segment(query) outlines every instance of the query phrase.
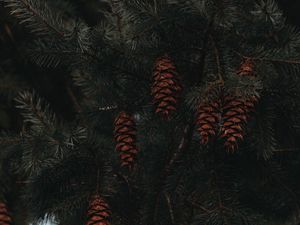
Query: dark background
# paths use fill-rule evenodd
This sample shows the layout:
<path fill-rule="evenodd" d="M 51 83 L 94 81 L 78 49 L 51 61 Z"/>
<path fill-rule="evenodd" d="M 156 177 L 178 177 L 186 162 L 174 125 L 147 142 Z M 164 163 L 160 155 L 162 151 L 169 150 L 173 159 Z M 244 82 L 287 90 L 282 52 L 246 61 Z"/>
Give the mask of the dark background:
<path fill-rule="evenodd" d="M 280 5 L 284 11 L 290 22 L 292 23 L 300 26 L 300 1 L 298 0 L 278 0 L 278 1 Z"/>

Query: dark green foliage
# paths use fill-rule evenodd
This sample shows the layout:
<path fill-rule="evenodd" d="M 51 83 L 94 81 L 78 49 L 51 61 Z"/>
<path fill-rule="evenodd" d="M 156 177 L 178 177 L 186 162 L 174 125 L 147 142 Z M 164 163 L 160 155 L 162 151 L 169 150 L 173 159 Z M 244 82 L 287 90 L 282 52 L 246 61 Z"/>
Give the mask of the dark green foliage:
<path fill-rule="evenodd" d="M 98 1 L 85 1 L 23 0 L 0 0 L 8 10 L 28 31 L 22 40 L 10 38 L 21 57 L 4 62 L 0 61 L 0 79 L 5 85 L 0 84 L 1 100 L 12 112 L 12 125 L 1 128 L 13 127 L 1 136 L 0 169 L 0 199 L 11 201 L 17 213 L 24 204 L 28 221 L 37 222 L 54 216 L 60 225 L 84 225 L 90 197 L 96 193 L 103 195 L 112 209 L 112 225 L 151 225 L 273 225 L 277 220 L 281 225 L 299 215 L 300 185 L 299 179 L 300 165 L 299 143 L 300 133 L 300 84 L 299 80 L 300 62 L 300 31 L 287 23 L 280 9 L 273 0 L 197 0 L 126 0 Z M 227 152 L 222 139 L 216 139 L 202 146 L 199 135 L 195 130 L 195 112 L 200 104 L 233 93 L 238 98 L 256 97 L 260 99 L 245 128 L 244 140 L 240 142 L 237 150 L 231 154 Z M 151 96 L 153 66 L 157 58 L 168 53 L 182 81 L 183 91 L 177 112 L 168 122 L 156 115 Z M 139 150 L 136 168 L 130 172 L 121 167 L 113 138 L 113 121 L 121 110 L 133 114 L 137 127 L 137 143 Z M 238 76 L 237 72 L 242 62 L 251 59 L 254 64 L 254 76 Z M 89 4 L 95 7 L 87 17 L 85 10 Z M 47 81 L 53 79 L 60 85 L 54 85 Z M 47 96 L 48 89 L 56 98 Z M 97 24 L 91 21 L 96 14 Z M 22 65 L 24 69 L 10 69 Z M 60 99 L 65 99 L 61 93 L 66 95 L 69 102 Z M 57 106 L 58 101 L 63 101 L 63 105 Z M 57 92 L 52 86 L 63 90 Z"/>

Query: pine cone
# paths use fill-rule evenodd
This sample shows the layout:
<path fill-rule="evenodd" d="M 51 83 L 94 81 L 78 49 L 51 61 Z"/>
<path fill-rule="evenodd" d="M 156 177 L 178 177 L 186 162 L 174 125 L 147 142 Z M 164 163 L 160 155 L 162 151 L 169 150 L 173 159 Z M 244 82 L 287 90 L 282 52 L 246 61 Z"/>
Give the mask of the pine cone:
<path fill-rule="evenodd" d="M 249 97 L 233 96 L 228 96 L 224 97 L 223 114 L 223 125 L 221 131 L 221 137 L 225 138 L 225 145 L 229 151 L 233 151 L 237 148 L 239 140 L 242 140 L 244 135 L 244 128 L 250 115 L 255 109 L 255 105 L 258 101 L 258 97 L 254 95 Z M 246 59 L 241 65 L 237 72 L 237 75 L 242 76 L 248 76 L 253 77 L 255 76 L 254 69 L 254 62 L 250 59 Z"/>
<path fill-rule="evenodd" d="M 200 105 L 197 112 L 197 117 L 196 121 L 197 129 L 200 135 L 201 139 L 201 144 L 206 144 L 215 136 L 216 136 L 220 120 L 220 105 L 218 101 L 213 101 L 215 102 Z"/>
<path fill-rule="evenodd" d="M 8 215 L 8 210 L 6 205 L 4 203 L 0 203 L 0 225 L 8 225 L 12 224 L 12 220 L 9 214 Z"/>
<path fill-rule="evenodd" d="M 179 99 L 182 89 L 180 83 L 178 74 L 175 66 L 171 60 L 168 56 L 164 56 L 157 59 L 155 63 L 153 78 L 154 82 L 153 83 L 151 92 L 154 99 L 154 103 L 156 107 L 156 113 L 160 114 L 165 118 L 169 119 L 172 112 L 176 111 Z"/>
<path fill-rule="evenodd" d="M 240 67 L 237 72 L 237 75 L 244 76 L 253 76 L 253 77 L 255 76 L 254 71 L 254 64 L 252 60 L 251 59 L 247 59 L 245 60 L 241 63 Z"/>
<path fill-rule="evenodd" d="M 254 63 L 253 60 L 249 59 L 245 59 L 241 64 L 240 67 L 237 72 L 237 75 L 242 76 L 255 77 L 254 67 Z M 254 112 L 256 103 L 259 101 L 259 97 L 258 97 L 254 95 L 253 96 L 247 97 L 244 98 L 244 102 L 245 108 L 247 112 L 248 118 L 250 114 L 250 113 Z"/>
<path fill-rule="evenodd" d="M 87 213 L 88 219 L 86 225 L 110 225 L 110 222 L 108 221 L 111 215 L 111 211 L 108 204 L 106 202 L 100 195 L 96 195 L 92 197 L 89 208 Z"/>
<path fill-rule="evenodd" d="M 134 167 L 138 150 L 137 146 L 136 145 L 136 126 L 133 116 L 123 111 L 119 113 L 119 114 L 115 120 L 114 125 L 114 133 L 116 144 L 116 150 L 119 152 L 121 161 L 121 166 L 123 166 L 129 168 L 130 170 Z"/>
<path fill-rule="evenodd" d="M 244 132 L 243 130 L 244 126 L 247 122 L 248 114 L 248 109 L 245 105 L 243 100 L 239 97 L 225 96 L 224 98 L 223 113 L 223 125 L 221 129 L 221 137 L 226 139 L 225 140 L 225 145 L 229 151 L 233 151 L 237 148 L 238 142 L 238 141 L 243 139 Z"/>

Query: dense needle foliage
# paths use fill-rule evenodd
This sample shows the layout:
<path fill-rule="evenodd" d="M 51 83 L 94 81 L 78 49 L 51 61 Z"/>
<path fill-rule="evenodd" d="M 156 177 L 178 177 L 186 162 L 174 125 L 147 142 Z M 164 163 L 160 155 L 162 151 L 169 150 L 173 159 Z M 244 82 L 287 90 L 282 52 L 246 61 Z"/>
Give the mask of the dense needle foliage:
<path fill-rule="evenodd" d="M 6 37 L 13 43 L 17 57 L 13 61 L 1 54 L 0 75 L 1 102 L 15 119 L 0 137 L 0 200 L 10 207 L 12 218 L 20 224 L 40 221 L 54 216 L 60 225 L 81 225 L 86 223 L 90 200 L 95 195 L 100 196 L 97 201 L 111 214 L 110 221 L 113 225 L 154 225 L 252 225 L 297 224 L 299 220 L 300 180 L 300 153 L 299 149 L 300 127 L 300 30 L 288 24 L 282 12 L 274 0 L 123 0 L 100 1 L 96 8 L 98 19 L 97 25 L 88 20 L 82 9 L 62 0 L 0 0 L 2 4 L 11 15 L 11 21 L 20 23 L 19 29 L 27 33 L 20 41 L 5 24 Z M 165 117 L 159 116 L 157 106 L 171 103 L 172 114 Z M 54 96 L 61 98 L 62 105 L 52 106 Z M 127 163 L 121 163 L 124 144 Z M 45 98 L 47 92 L 52 92 L 52 97 Z M 160 57 L 165 57 L 164 64 L 159 61 Z M 56 80 L 54 89 L 50 80 Z M 209 115 L 212 108 L 216 114 Z M 129 168 L 123 167 L 132 162 Z"/>

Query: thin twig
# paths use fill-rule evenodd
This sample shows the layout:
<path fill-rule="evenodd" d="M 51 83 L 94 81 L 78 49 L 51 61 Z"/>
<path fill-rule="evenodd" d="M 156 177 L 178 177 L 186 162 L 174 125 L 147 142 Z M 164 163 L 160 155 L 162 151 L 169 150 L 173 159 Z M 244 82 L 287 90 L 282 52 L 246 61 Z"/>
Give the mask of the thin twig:
<path fill-rule="evenodd" d="M 172 223 L 173 224 L 175 224 L 175 220 L 173 207 L 171 201 L 170 197 L 168 193 L 164 192 L 164 195 L 166 199 L 168 205 L 170 216 Z"/>
<path fill-rule="evenodd" d="M 223 208 L 224 206 L 222 199 L 221 192 L 219 187 L 218 182 L 217 172 L 215 170 L 214 172 L 215 184 L 217 192 L 219 205 L 219 208 Z"/>
<path fill-rule="evenodd" d="M 117 4 L 118 4 L 118 0 L 115 0 L 117 2 L 115 3 L 114 0 L 111 0 L 110 1 L 111 7 L 113 15 L 116 17 L 117 21 L 117 27 L 121 38 L 122 36 L 122 19 L 119 13 L 115 11 L 115 4 Z"/>
<path fill-rule="evenodd" d="M 80 114 L 82 111 L 82 109 L 79 103 L 78 102 L 77 98 L 75 96 L 73 91 L 68 83 L 67 84 L 66 86 L 67 92 L 74 106 L 77 113 Z"/>
<path fill-rule="evenodd" d="M 215 41 L 211 35 L 210 34 L 210 39 L 213 47 L 216 61 L 217 65 L 218 74 L 219 80 L 223 82 L 224 78 L 223 80 L 222 71 L 220 59 L 220 54 Z"/>
<path fill-rule="evenodd" d="M 154 11 L 157 15 L 157 8 L 158 10 L 157 6 L 158 8 L 157 0 L 153 0 L 154 4 Z"/>
<path fill-rule="evenodd" d="M 288 148 L 284 149 L 276 149 L 272 151 L 274 152 L 299 152 L 300 154 L 300 151 L 296 148 Z"/>
<path fill-rule="evenodd" d="M 300 64 L 300 60 L 292 60 L 276 59 L 265 58 L 255 57 L 244 57 L 247 58 L 254 60 L 267 61 L 282 63 L 293 64 Z"/>
<path fill-rule="evenodd" d="M 98 167 L 97 174 L 97 183 L 96 192 L 99 193 L 100 189 L 99 190 L 100 186 L 99 182 L 100 178 L 100 170 Z"/>
<path fill-rule="evenodd" d="M 4 28 L 6 32 L 6 33 L 12 42 L 15 44 L 16 42 L 10 27 L 7 23 L 6 25 L 5 23 Z"/>
<path fill-rule="evenodd" d="M 25 180 L 27 181 L 17 181 L 14 183 L 19 184 L 20 184 L 24 185 L 34 183 L 31 181 Z"/>
<path fill-rule="evenodd" d="M 192 205 L 192 206 L 200 209 L 206 213 L 209 214 L 213 212 L 214 211 L 210 210 L 203 206 L 198 203 L 191 201 L 188 202 Z"/>
<path fill-rule="evenodd" d="M 170 174 L 171 171 L 174 165 L 183 154 L 185 150 L 187 150 L 188 147 L 190 143 L 192 137 L 194 126 L 192 123 L 190 123 L 186 125 L 183 132 L 183 136 L 177 149 L 176 150 L 173 154 L 169 162 L 165 168 L 165 172 L 164 177 Z"/>
<path fill-rule="evenodd" d="M 206 56 L 207 54 L 208 42 L 211 30 L 213 26 L 214 22 L 214 16 L 215 18 L 214 14 L 207 28 L 205 36 L 203 42 L 203 50 L 201 59 L 200 63 L 201 61 L 200 70 L 200 75 L 198 79 L 197 83 L 200 83 L 202 79 L 205 67 Z"/>
<path fill-rule="evenodd" d="M 266 58 L 260 57 L 256 57 L 246 56 L 235 50 L 232 51 L 234 52 L 238 55 L 246 59 L 256 60 L 261 61 L 266 61 L 282 63 L 293 64 L 300 64 L 300 59 L 298 60 L 278 59 Z"/>
<path fill-rule="evenodd" d="M 167 165 L 166 165 L 164 170 L 163 170 L 161 175 L 160 180 L 159 188 L 156 189 L 158 190 L 155 196 L 154 214 L 154 218 L 157 213 L 157 211 L 159 200 L 160 197 L 162 192 L 164 192 L 164 183 L 166 179 L 171 172 L 174 166 L 174 165 L 183 154 L 189 147 L 189 144 L 191 140 L 193 132 L 194 125 L 193 125 L 189 123 L 184 129 L 183 136 L 179 145 L 175 152 L 173 154 Z"/>

